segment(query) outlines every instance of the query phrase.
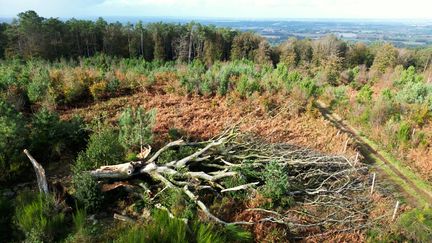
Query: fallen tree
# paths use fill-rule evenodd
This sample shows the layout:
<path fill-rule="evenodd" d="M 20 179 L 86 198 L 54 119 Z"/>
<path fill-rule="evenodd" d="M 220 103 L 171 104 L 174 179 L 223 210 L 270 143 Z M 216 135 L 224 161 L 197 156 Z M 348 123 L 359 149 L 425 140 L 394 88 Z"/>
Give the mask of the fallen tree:
<path fill-rule="evenodd" d="M 227 130 L 219 136 L 208 141 L 196 143 L 190 143 L 180 140 L 170 142 L 160 149 L 147 159 L 115 165 L 104 166 L 89 172 L 93 177 L 100 180 L 109 179 L 127 180 L 138 175 L 149 175 L 157 185 L 153 191 L 146 187 L 146 193 L 156 195 L 167 188 L 180 190 L 206 214 L 209 219 L 221 224 L 255 224 L 268 222 L 288 226 L 291 232 L 313 231 L 322 232 L 326 229 L 331 229 L 337 231 L 354 231 L 368 226 L 368 213 L 372 205 L 368 192 L 368 168 L 364 165 L 342 156 L 327 155 L 311 150 L 288 144 L 268 144 L 252 136 L 241 134 L 233 130 Z M 248 211 L 262 214 L 257 222 L 251 219 L 238 222 L 227 222 L 213 214 L 199 196 L 200 191 L 206 190 L 219 194 L 244 190 L 254 191 L 256 187 L 263 187 L 266 182 L 259 175 L 270 163 L 283 167 L 289 182 L 289 188 L 283 196 L 295 198 L 295 203 L 290 207 L 274 211 L 262 208 L 249 208 Z M 184 157 L 162 163 L 158 160 L 164 152 L 180 147 L 190 147 L 194 148 L 193 152 Z M 225 179 L 234 177 L 245 177 L 247 183 L 230 187 L 226 187 Z M 258 176 L 247 176 L 247 171 L 257 173 Z"/>

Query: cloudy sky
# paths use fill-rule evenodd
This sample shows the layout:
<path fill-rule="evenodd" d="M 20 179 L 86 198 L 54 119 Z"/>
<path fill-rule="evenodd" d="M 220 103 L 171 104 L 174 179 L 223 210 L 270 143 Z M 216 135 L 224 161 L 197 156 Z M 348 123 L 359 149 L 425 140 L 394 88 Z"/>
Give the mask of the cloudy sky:
<path fill-rule="evenodd" d="M 134 16 L 169 17 L 211 17 L 256 19 L 261 18 L 355 18 L 402 19 L 432 19 L 432 0 L 311 0 L 0 0 L 0 16 L 5 17 L 15 16 L 19 12 L 31 9 L 36 11 L 44 17 L 72 17 L 95 16 Z"/>

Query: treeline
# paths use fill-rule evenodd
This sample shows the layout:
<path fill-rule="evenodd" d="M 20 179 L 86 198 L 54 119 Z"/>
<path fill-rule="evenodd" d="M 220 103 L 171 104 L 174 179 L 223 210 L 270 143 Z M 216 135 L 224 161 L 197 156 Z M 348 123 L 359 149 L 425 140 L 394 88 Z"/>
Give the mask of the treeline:
<path fill-rule="evenodd" d="M 304 39 L 300 40 L 293 38 L 277 46 L 271 46 L 266 39 L 254 33 L 248 32 L 241 32 L 230 29 L 207 26 L 192 22 L 188 24 L 151 23 L 145 25 L 141 22 L 134 24 L 108 23 L 102 17 L 95 21 L 71 19 L 66 21 L 62 21 L 56 18 L 42 18 L 34 10 L 18 14 L 18 18 L 10 24 L 0 24 L 0 57 L 7 58 L 17 57 L 28 59 L 36 57 L 51 60 L 87 57 L 102 53 L 111 56 L 130 58 L 141 58 L 147 61 L 169 61 L 190 62 L 197 59 L 208 65 L 221 61 L 247 59 L 260 64 L 269 63 L 275 65 L 280 62 L 295 68 L 323 67 L 328 70 L 339 71 L 361 65 L 370 68 L 377 57 L 381 63 L 376 70 L 383 73 L 385 68 L 401 65 L 405 67 L 414 66 L 419 70 L 423 69 L 429 64 L 432 53 L 432 48 L 410 49 L 397 49 L 390 44 L 384 45 L 380 43 L 369 45 L 361 43 L 349 43 L 339 39 L 334 36 L 330 36 L 317 40 Z M 336 79 L 336 73 L 329 73 L 330 81 Z"/>
<path fill-rule="evenodd" d="M 121 57 L 141 57 L 148 61 L 155 60 L 166 61 L 175 60 L 188 61 L 197 58 L 210 62 L 217 60 L 228 60 L 234 40 L 239 34 L 239 32 L 212 26 L 205 26 L 195 23 L 181 25 L 177 24 L 155 23 L 144 25 L 140 22 L 135 24 L 107 23 L 102 17 L 95 21 L 71 19 L 66 21 L 62 21 L 56 18 L 42 18 L 34 10 L 18 14 L 17 19 L 10 24 L 2 24 L 0 28 L 0 55 L 7 57 L 13 57 L 18 56 L 26 59 L 34 57 L 49 59 L 87 57 L 100 53 Z"/>

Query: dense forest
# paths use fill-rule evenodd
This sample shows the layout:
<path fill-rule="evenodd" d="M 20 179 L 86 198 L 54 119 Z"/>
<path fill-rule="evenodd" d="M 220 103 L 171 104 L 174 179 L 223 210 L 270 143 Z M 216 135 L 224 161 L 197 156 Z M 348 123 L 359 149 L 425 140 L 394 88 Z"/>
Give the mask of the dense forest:
<path fill-rule="evenodd" d="M 79 241 L 154 242 L 161 239 L 178 242 L 274 241 L 315 240 L 325 236 L 327 240 L 378 241 L 423 241 L 431 237 L 432 212 L 428 208 L 408 209 L 396 223 L 373 215 L 392 205 L 394 199 L 387 188 L 370 195 L 366 162 L 349 167 L 359 157 L 357 148 L 333 128 L 323 127 L 316 104 L 318 100 L 328 103 L 330 110 L 341 115 L 370 139 L 378 143 L 379 148 L 392 154 L 424 181 L 432 181 L 432 131 L 432 48 L 402 49 L 387 43 L 366 44 L 346 42 L 331 35 L 321 39 L 289 39 L 277 46 L 270 45 L 266 39 L 254 33 L 197 24 L 138 23 L 134 24 L 108 23 L 100 17 L 97 21 L 71 19 L 66 21 L 40 17 L 35 11 L 26 11 L 11 23 L 0 24 L 0 182 L 2 186 L 0 205 L 0 241 Z M 35 180 L 25 149 L 46 169 L 53 195 L 47 197 L 29 190 L 15 187 Z M 282 144 L 283 138 L 294 138 L 283 132 L 296 122 L 322 128 L 319 132 L 308 131 L 309 137 L 302 145 L 312 150 Z M 174 122 L 178 117 L 187 116 L 203 108 L 197 107 L 184 111 L 185 107 L 203 104 L 207 110 L 229 108 L 204 125 L 189 118 L 182 123 Z M 244 125 L 229 129 L 219 121 L 237 116 L 245 121 L 245 111 L 252 113 L 267 123 L 258 129 L 256 124 L 243 134 Z M 129 225 L 101 222 L 114 212 L 137 225 Z M 140 171 L 146 176 L 124 174 L 123 167 Z M 255 138 L 270 129 L 269 138 Z M 346 144 L 341 154 L 338 140 Z M 107 166 L 115 175 L 108 173 L 100 166 Z M 186 106 L 171 110 L 177 103 Z M 322 144 L 309 140 L 322 139 Z M 273 214 L 265 217 L 257 212 Z M 203 214 L 211 220 L 203 221 Z"/>

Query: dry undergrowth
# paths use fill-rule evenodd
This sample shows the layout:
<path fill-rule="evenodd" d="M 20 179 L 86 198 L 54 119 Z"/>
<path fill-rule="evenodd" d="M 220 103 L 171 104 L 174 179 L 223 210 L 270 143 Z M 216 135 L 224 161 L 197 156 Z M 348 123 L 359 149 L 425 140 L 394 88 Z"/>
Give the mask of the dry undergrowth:
<path fill-rule="evenodd" d="M 250 132 L 261 137 L 268 142 L 276 142 L 293 144 L 330 154 L 343 154 L 352 158 L 357 153 L 353 144 L 347 134 L 341 133 L 328 122 L 319 116 L 314 108 L 310 108 L 306 111 L 296 108 L 287 96 L 258 96 L 247 99 L 241 99 L 234 96 L 220 97 L 188 96 L 165 92 L 163 88 L 159 88 L 134 94 L 130 96 L 115 98 L 82 108 L 68 110 L 62 114 L 62 119 L 67 119 L 77 114 L 89 121 L 95 117 L 104 114 L 109 121 L 116 122 L 120 114 L 125 107 L 142 107 L 146 109 L 156 108 L 157 112 L 157 119 L 155 129 L 156 147 L 160 146 L 167 140 L 169 128 L 175 128 L 183 131 L 193 139 L 209 139 L 219 134 L 227 127 L 238 123 L 241 132 Z M 273 241 L 284 240 L 282 226 L 268 223 L 257 224 L 252 230 L 256 240 Z M 309 242 L 360 242 L 365 241 L 364 234 L 360 232 L 351 232 L 349 233 L 337 233 L 308 238 L 303 240 Z M 228 218 L 239 220 L 248 220 L 252 218 L 262 217 L 262 215 L 254 214 L 246 209 L 252 207 L 256 198 L 252 198 L 250 202 L 240 205 L 235 214 Z M 378 210 L 388 211 L 391 202 L 380 197 L 377 200 Z"/>
<path fill-rule="evenodd" d="M 251 132 L 262 137 L 269 142 L 281 142 L 294 144 L 327 153 L 334 154 L 342 154 L 348 139 L 348 145 L 345 154 L 349 157 L 356 154 L 351 142 L 346 134 L 340 133 L 327 121 L 317 115 L 315 111 L 301 111 L 297 113 L 292 111 L 291 102 L 288 97 L 278 96 L 270 98 L 265 96 L 243 99 L 232 97 L 221 97 L 185 96 L 172 93 L 165 93 L 162 89 L 151 92 L 142 92 L 129 96 L 116 98 L 82 108 L 68 110 L 62 114 L 62 118 L 66 119 L 78 114 L 87 121 L 91 121 L 95 117 L 105 113 L 109 121 L 116 122 L 120 114 L 125 107 L 142 107 L 146 109 L 156 108 L 157 112 L 157 119 L 154 131 L 157 135 L 156 139 L 159 144 L 164 142 L 169 128 L 176 128 L 197 139 L 208 139 L 221 133 L 225 128 L 234 124 L 240 123 L 240 130 L 244 132 Z M 278 103 L 275 110 L 269 111 L 265 104 L 269 99 L 271 103 Z"/>

